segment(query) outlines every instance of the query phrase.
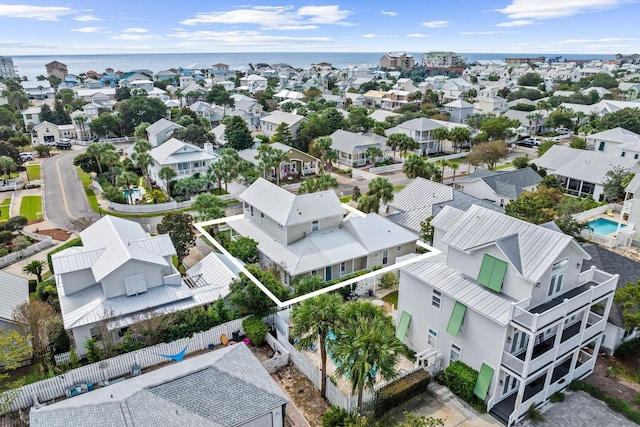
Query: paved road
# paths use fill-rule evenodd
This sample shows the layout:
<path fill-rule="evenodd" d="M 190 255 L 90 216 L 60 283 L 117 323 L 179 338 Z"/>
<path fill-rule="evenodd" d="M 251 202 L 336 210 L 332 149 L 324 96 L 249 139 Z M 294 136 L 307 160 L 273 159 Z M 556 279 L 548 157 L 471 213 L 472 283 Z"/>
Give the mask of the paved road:
<path fill-rule="evenodd" d="M 47 220 L 60 228 L 67 229 L 72 219 L 85 216 L 89 216 L 97 219 L 98 215 L 90 207 L 82 185 L 77 175 L 73 162 L 74 157 L 85 149 L 85 147 L 58 154 L 43 160 L 41 164 L 42 174 L 44 215 Z"/>

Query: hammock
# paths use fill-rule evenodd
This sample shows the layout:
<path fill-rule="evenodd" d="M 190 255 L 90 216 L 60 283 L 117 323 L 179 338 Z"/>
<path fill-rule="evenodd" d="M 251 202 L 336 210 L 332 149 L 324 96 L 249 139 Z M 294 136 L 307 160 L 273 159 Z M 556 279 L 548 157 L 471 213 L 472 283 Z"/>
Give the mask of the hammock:
<path fill-rule="evenodd" d="M 178 362 L 182 361 L 186 353 L 186 351 L 188 347 L 188 346 L 189 345 L 185 346 L 183 350 L 178 353 L 173 355 L 169 355 L 159 354 L 158 355 L 169 359 L 174 360 Z"/>

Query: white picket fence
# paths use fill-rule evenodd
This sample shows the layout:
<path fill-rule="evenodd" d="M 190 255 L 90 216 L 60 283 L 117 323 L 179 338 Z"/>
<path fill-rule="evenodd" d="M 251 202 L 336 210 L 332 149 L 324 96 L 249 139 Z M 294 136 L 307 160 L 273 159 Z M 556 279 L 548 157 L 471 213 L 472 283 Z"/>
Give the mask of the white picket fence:
<path fill-rule="evenodd" d="M 52 239 L 48 236 L 44 236 L 22 231 L 22 233 L 34 239 L 40 240 L 40 241 L 22 250 L 15 252 L 9 254 L 3 257 L 0 257 L 0 269 L 19 260 L 23 258 L 29 257 L 35 253 L 47 248 L 53 245 Z"/>
<path fill-rule="evenodd" d="M 382 173 L 386 172 L 399 171 L 403 169 L 403 163 L 396 163 L 392 164 L 378 167 L 373 167 L 369 169 L 369 172 L 375 174 Z"/>
<path fill-rule="evenodd" d="M 173 201 L 164 203 L 131 205 L 132 204 L 122 204 L 109 201 L 106 201 L 108 207 L 113 211 L 127 213 L 156 213 L 182 209 L 190 208 L 195 199 L 191 199 L 183 202 L 177 202 Z M 226 194 L 219 196 L 221 200 L 228 201 L 234 199 L 234 195 L 230 194 Z"/>
<path fill-rule="evenodd" d="M 240 335 L 246 334 L 241 325 L 244 319 L 237 319 L 202 332 L 193 334 L 192 338 L 185 338 L 169 343 L 162 343 L 74 369 L 60 375 L 24 386 L 16 390 L 17 396 L 8 412 L 12 412 L 30 407 L 39 402 L 46 402 L 66 396 L 66 387 L 78 383 L 92 383 L 97 384 L 101 380 L 108 380 L 130 374 L 134 365 L 138 365 L 142 369 L 170 362 L 163 355 L 177 354 L 187 347 L 186 355 L 209 348 L 210 344 L 217 345 L 221 344 L 220 338 L 223 333 L 229 337 L 238 330 Z M 273 326 L 274 318 L 270 316 L 262 320 Z M 55 358 L 57 364 L 59 360 L 68 359 L 68 353 Z"/>

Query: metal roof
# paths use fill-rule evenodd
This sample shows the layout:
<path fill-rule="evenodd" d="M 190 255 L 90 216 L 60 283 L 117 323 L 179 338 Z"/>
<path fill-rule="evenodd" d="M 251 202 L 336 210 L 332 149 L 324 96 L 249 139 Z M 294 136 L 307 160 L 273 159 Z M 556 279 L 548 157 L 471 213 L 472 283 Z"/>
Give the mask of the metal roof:
<path fill-rule="evenodd" d="M 402 271 L 410 275 L 449 296 L 449 297 L 466 305 L 468 310 L 475 311 L 501 325 L 508 325 L 512 306 L 516 301 L 502 293 L 497 293 L 478 283 L 471 278 L 446 265 L 441 256 L 425 261 L 412 264 L 402 268 Z"/>
<path fill-rule="evenodd" d="M 374 213 L 370 213 L 365 216 L 355 215 L 349 215 L 345 220 L 343 224 L 343 228 L 350 232 L 364 247 L 369 252 L 379 251 L 385 248 L 400 246 L 404 244 L 413 243 L 418 239 L 418 236 L 393 222 Z"/>
<path fill-rule="evenodd" d="M 13 312 L 16 307 L 24 303 L 29 301 L 29 294 L 28 279 L 23 277 L 17 276 L 0 270 L 0 319 L 5 319 L 13 322 Z"/>
<path fill-rule="evenodd" d="M 346 153 L 364 152 L 368 146 L 377 146 L 384 151 L 389 149 L 384 143 L 384 140 L 377 140 L 369 135 L 360 134 L 338 129 L 330 135 L 332 142 L 332 149 Z"/>
<path fill-rule="evenodd" d="M 213 160 L 218 158 L 218 155 L 208 153 L 203 149 L 191 144 L 179 140 L 175 138 L 170 138 L 169 140 L 156 147 L 152 148 L 150 153 L 154 160 L 160 165 L 164 165 L 195 161 L 200 161 Z"/>
<path fill-rule="evenodd" d="M 412 181 L 403 189 L 394 195 L 393 199 L 388 205 L 402 211 L 407 211 L 419 208 L 422 208 L 443 202 L 448 201 L 453 199 L 453 188 L 421 177 L 417 177 Z"/>
<path fill-rule="evenodd" d="M 629 183 L 625 189 L 626 191 L 631 193 L 640 195 L 640 174 L 636 174 Z"/>
<path fill-rule="evenodd" d="M 559 255 L 568 245 L 572 244 L 588 258 L 588 254 L 582 250 L 572 237 L 561 233 L 474 205 L 468 211 L 461 215 L 457 214 L 458 220 L 453 224 L 449 224 L 448 231 L 442 238 L 442 242 L 458 250 L 465 252 L 471 252 L 487 245 L 496 244 L 502 251 L 506 251 L 505 256 L 510 259 L 521 259 L 521 275 L 532 281 L 536 281 L 544 274 Z M 440 228 L 439 219 L 451 214 L 444 209 L 432 222 L 435 228 Z M 515 235 L 519 238 L 517 247 L 514 240 L 508 241 L 503 240 L 499 246 L 496 241 Z M 518 248 L 519 254 L 514 251 Z"/>
<path fill-rule="evenodd" d="M 587 137 L 591 140 L 603 140 L 613 142 L 617 142 L 625 144 L 632 144 L 636 145 L 640 144 L 640 135 L 620 127 L 615 128 L 611 129 L 600 132 L 593 134 L 591 134 Z"/>
<path fill-rule="evenodd" d="M 161 425 L 177 425 L 222 427 L 244 425 L 286 404 L 288 398 L 243 342 L 184 360 L 97 390 L 30 411 L 30 422 L 32 426 L 61 427 L 71 425 L 86 425 L 87 420 L 91 419 L 92 425 L 121 427 L 153 427 Z"/>
<path fill-rule="evenodd" d="M 630 157 L 622 157 L 609 155 L 595 151 L 577 150 L 580 153 L 574 153 L 575 155 L 570 161 L 553 172 L 557 175 L 597 184 L 603 184 L 606 180 L 606 175 L 608 171 L 615 167 L 621 167 L 626 170 L 633 172 L 640 172 L 640 167 L 637 161 Z"/>
<path fill-rule="evenodd" d="M 305 116 L 304 116 L 277 110 L 265 116 L 259 120 L 277 125 L 285 123 L 289 126 L 293 125 L 303 120 L 307 120 Z"/>
<path fill-rule="evenodd" d="M 344 211 L 338 198 L 334 191 L 330 190 L 307 194 L 295 195 L 284 189 L 259 177 L 255 182 L 240 195 L 240 199 L 259 210 L 282 226 L 289 226 L 313 221 L 333 216 L 344 215 Z"/>
<path fill-rule="evenodd" d="M 161 118 L 146 128 L 147 134 L 157 134 L 166 130 L 167 129 L 173 129 L 184 128 L 184 127 L 165 118 Z"/>

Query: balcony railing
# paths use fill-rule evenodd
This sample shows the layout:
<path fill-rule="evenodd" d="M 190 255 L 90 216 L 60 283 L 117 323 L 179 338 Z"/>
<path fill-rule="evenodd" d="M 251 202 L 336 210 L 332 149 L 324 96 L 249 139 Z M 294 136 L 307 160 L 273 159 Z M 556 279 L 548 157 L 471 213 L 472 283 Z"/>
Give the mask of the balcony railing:
<path fill-rule="evenodd" d="M 549 304 L 549 308 L 541 312 L 534 312 L 532 309 L 525 306 L 530 304 L 530 300 L 526 300 L 513 306 L 511 317 L 512 321 L 534 332 L 536 332 L 544 327 L 593 302 L 605 295 L 615 290 L 617 280 L 616 276 L 593 268 L 581 273 L 580 273 L 576 287 L 577 288 L 593 282 L 593 284 L 577 295 L 567 298 L 556 304 Z M 566 293 L 570 295 L 575 288 Z M 563 297 L 561 294 L 556 300 Z"/>
<path fill-rule="evenodd" d="M 194 168 L 177 170 L 177 174 L 180 176 L 187 175 L 193 175 L 197 173 L 198 173 L 202 174 L 207 172 L 207 168 L 205 167 L 200 167 L 198 168 Z"/>

